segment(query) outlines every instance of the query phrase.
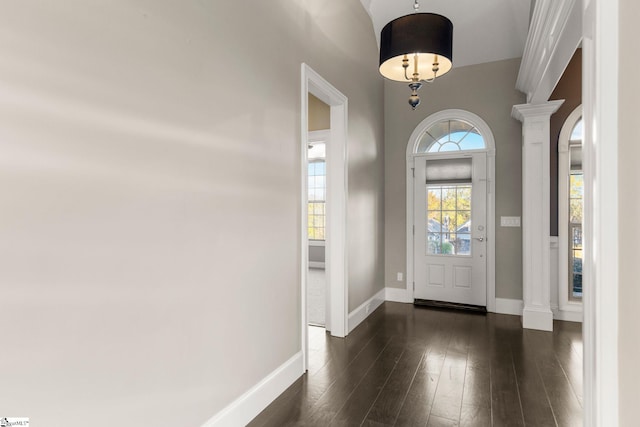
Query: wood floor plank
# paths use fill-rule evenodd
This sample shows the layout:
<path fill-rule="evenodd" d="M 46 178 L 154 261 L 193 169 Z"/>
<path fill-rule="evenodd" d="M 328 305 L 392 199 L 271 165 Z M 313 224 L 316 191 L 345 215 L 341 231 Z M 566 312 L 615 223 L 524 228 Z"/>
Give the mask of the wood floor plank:
<path fill-rule="evenodd" d="M 525 425 L 548 427 L 554 427 L 556 423 L 549 399 L 544 384 L 537 367 L 538 358 L 552 357 L 553 353 L 552 334 L 547 332 L 528 330 L 523 332 L 523 340 L 513 341 L 512 352 Z"/>
<path fill-rule="evenodd" d="M 484 406 L 479 406 L 469 405 L 463 404 L 461 409 L 460 424 L 461 427 L 491 427 L 491 411 L 490 407 Z"/>
<path fill-rule="evenodd" d="M 554 350 L 548 357 L 542 358 L 538 358 L 537 365 L 539 371 L 549 398 L 552 410 L 558 426 L 582 426 L 582 408 L 577 396 L 565 372 L 557 358 Z M 539 336 L 535 336 L 531 338 L 540 341 Z"/>
<path fill-rule="evenodd" d="M 459 422 L 456 420 L 452 420 L 440 417 L 433 415 L 431 415 L 428 422 L 427 427 L 455 427 L 459 426 Z"/>
<path fill-rule="evenodd" d="M 519 317 L 490 314 L 482 316 L 459 312 L 416 308 L 411 305 L 386 302 L 345 339 L 332 337 L 321 330 L 314 331 L 311 350 L 320 354 L 310 355 L 309 372 L 298 380 L 250 423 L 250 427 L 347 426 L 389 427 L 424 426 L 582 426 L 582 341 L 580 325 L 556 321 L 554 333 L 523 330 Z"/>
<path fill-rule="evenodd" d="M 382 352 L 379 357 L 371 367 L 362 380 L 353 391 L 344 404 L 331 423 L 332 426 L 347 426 L 360 425 L 365 419 L 371 408 L 386 384 L 388 379 L 404 353 L 406 346 L 405 340 L 401 338 L 395 338 L 389 343 Z"/>
<path fill-rule="evenodd" d="M 399 413 L 405 398 L 408 388 L 407 384 L 410 384 L 414 377 L 426 352 L 426 343 L 418 341 L 411 341 L 407 343 L 403 354 L 391 373 L 387 381 L 370 410 L 365 421 L 368 423 L 380 423 L 389 425 L 393 425 Z"/>
<path fill-rule="evenodd" d="M 518 338 L 516 327 L 507 316 L 496 316 L 491 340 L 491 387 L 492 425 L 509 427 L 524 426 L 521 404 L 511 348 L 514 340 Z"/>
<path fill-rule="evenodd" d="M 356 358 L 325 392 L 318 400 L 309 414 L 308 418 L 310 425 L 328 425 L 335 417 L 345 403 L 390 342 L 392 338 L 386 337 L 381 335 L 377 335 L 372 339 L 370 343 Z"/>
<path fill-rule="evenodd" d="M 449 350 L 446 355 L 443 368 L 439 379 L 435 396 L 430 414 L 442 418 L 459 420 L 460 413 L 462 402 L 466 369 L 466 364 L 467 354 L 453 350 Z"/>
<path fill-rule="evenodd" d="M 445 326 L 446 321 L 444 316 L 429 317 L 427 316 L 440 313 L 424 309 L 417 309 L 416 313 L 422 316 L 422 321 L 428 320 L 431 327 L 425 331 L 421 331 L 417 334 L 423 336 L 427 344 L 427 350 L 417 370 L 406 394 L 400 411 L 396 419 L 395 426 L 418 426 L 423 427 L 427 424 L 435 395 L 440 374 L 442 370 L 452 331 Z"/>

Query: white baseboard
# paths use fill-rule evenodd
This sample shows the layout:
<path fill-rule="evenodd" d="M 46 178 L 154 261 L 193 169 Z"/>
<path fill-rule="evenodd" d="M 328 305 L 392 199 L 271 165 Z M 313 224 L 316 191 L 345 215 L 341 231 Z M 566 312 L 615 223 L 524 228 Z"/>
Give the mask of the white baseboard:
<path fill-rule="evenodd" d="M 348 317 L 348 329 L 349 333 L 352 331 L 374 311 L 385 301 L 385 289 L 383 289 L 366 301 L 357 308 L 350 313 Z"/>
<path fill-rule="evenodd" d="M 551 310 L 552 309 L 554 320 L 558 320 L 565 321 L 583 323 L 583 312 L 580 310 L 571 311 L 569 310 L 561 310 L 558 308 L 552 306 Z"/>
<path fill-rule="evenodd" d="M 299 352 L 253 387 L 205 423 L 202 427 L 234 427 L 246 425 L 281 394 L 303 374 L 303 359 L 302 352 Z"/>
<path fill-rule="evenodd" d="M 525 307 L 522 314 L 522 325 L 524 329 L 532 329 L 551 332 L 553 329 L 553 314 L 550 309 L 534 307 Z"/>
<path fill-rule="evenodd" d="M 496 298 L 495 303 L 495 313 L 500 314 L 522 316 L 524 305 L 522 300 L 510 299 L 500 298 Z"/>
<path fill-rule="evenodd" d="M 385 287 L 385 300 L 392 302 L 409 303 L 413 303 L 413 298 L 411 298 L 407 289 L 395 288 L 389 287 Z"/>

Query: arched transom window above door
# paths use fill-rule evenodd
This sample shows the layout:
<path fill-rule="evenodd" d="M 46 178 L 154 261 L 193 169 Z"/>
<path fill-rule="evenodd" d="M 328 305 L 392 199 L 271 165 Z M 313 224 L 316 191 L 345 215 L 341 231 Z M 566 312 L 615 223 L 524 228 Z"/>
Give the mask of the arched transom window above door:
<path fill-rule="evenodd" d="M 478 151 L 485 151 L 492 155 L 495 151 L 495 146 L 492 134 L 487 124 L 478 116 L 468 111 L 456 109 L 451 109 L 434 113 L 422 121 L 416 128 L 411 136 L 407 150 L 408 156 L 429 154 L 427 155 L 446 153 L 453 154 L 457 152 Z"/>
<path fill-rule="evenodd" d="M 479 130 L 472 124 L 464 120 L 458 119 L 448 119 L 437 122 L 432 125 L 425 131 L 420 140 L 417 149 L 416 153 L 432 153 L 457 151 L 480 150 L 486 148 L 485 141 Z"/>

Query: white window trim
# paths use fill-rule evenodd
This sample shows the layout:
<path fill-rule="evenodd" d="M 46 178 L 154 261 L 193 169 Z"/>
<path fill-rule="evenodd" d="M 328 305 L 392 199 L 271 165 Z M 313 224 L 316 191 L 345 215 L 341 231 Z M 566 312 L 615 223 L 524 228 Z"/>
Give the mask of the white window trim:
<path fill-rule="evenodd" d="M 569 179 L 571 158 L 570 153 L 570 142 L 572 132 L 575 126 L 582 117 L 582 106 L 578 106 L 567 118 L 561 130 L 558 142 L 558 302 L 561 319 L 577 322 L 582 322 L 583 316 L 583 302 L 569 299 L 569 220 Z"/>
<path fill-rule="evenodd" d="M 463 120 L 476 127 L 484 139 L 486 149 L 478 150 L 449 151 L 444 154 L 448 157 L 455 157 L 458 153 L 461 157 L 476 152 L 486 152 L 487 158 L 487 225 L 487 275 L 486 279 L 487 289 L 487 311 L 496 312 L 495 281 L 495 148 L 495 141 L 492 131 L 483 119 L 477 115 L 468 111 L 459 109 L 446 109 L 433 114 L 424 119 L 415 129 L 409 139 L 406 151 L 406 198 L 407 202 L 406 221 L 406 234 L 407 272 L 406 293 L 408 302 L 413 302 L 414 298 L 414 236 L 413 232 L 414 218 L 413 214 L 414 209 L 413 175 L 414 161 L 416 157 L 442 157 L 443 153 L 418 153 L 416 151 L 423 133 L 435 123 L 445 120 Z"/>

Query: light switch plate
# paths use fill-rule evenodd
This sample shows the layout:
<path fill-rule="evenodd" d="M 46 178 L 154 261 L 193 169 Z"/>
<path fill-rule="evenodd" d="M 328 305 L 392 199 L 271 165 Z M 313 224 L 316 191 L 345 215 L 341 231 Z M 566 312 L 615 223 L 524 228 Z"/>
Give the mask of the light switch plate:
<path fill-rule="evenodd" d="M 509 217 L 505 216 L 501 216 L 501 224 L 499 224 L 503 227 L 520 227 L 521 225 L 521 219 L 519 216 Z"/>

